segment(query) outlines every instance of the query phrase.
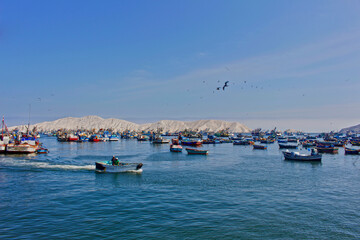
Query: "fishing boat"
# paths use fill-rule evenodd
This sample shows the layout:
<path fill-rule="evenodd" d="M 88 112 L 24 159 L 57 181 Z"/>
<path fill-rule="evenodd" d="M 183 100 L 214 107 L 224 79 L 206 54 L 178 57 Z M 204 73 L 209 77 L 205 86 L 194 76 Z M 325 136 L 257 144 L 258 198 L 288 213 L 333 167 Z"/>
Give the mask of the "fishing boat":
<path fill-rule="evenodd" d="M 266 139 L 260 139 L 260 143 L 264 144 L 268 144 L 276 142 L 275 141 L 275 139 L 272 139 L 268 138 Z"/>
<path fill-rule="evenodd" d="M 109 141 L 119 141 L 119 139 L 117 135 L 116 134 L 112 134 L 109 138 Z"/>
<path fill-rule="evenodd" d="M 233 145 L 254 145 L 254 142 L 250 140 L 240 140 L 239 141 L 235 141 L 234 140 Z"/>
<path fill-rule="evenodd" d="M 203 150 L 188 148 L 186 148 L 187 153 L 190 155 L 207 155 L 209 151 L 210 150 Z"/>
<path fill-rule="evenodd" d="M 14 143 L 11 143 L 6 145 L 6 153 L 12 153 L 16 154 L 23 153 L 35 153 L 37 150 L 38 146 L 31 145 L 27 143 L 22 143 L 18 144 Z"/>
<path fill-rule="evenodd" d="M 356 149 L 350 148 L 345 147 L 345 155 L 359 155 L 360 153 L 360 149 Z"/>
<path fill-rule="evenodd" d="M 170 140 L 168 139 L 166 139 L 162 137 L 158 137 L 156 138 L 151 142 L 154 144 L 166 144 L 170 142 Z"/>
<path fill-rule="evenodd" d="M 140 135 L 137 137 L 137 141 L 148 141 L 149 140 L 149 136 L 145 135 Z"/>
<path fill-rule="evenodd" d="M 291 144 L 277 143 L 279 144 L 279 148 L 282 149 L 296 149 L 298 146 L 299 145 Z"/>
<path fill-rule="evenodd" d="M 267 146 L 259 145 L 255 145 L 254 143 L 253 148 L 254 149 L 266 150 L 267 148 Z"/>
<path fill-rule="evenodd" d="M 314 147 L 317 145 L 313 142 L 306 141 L 302 143 L 302 146 L 305 148 L 309 148 Z"/>
<path fill-rule="evenodd" d="M 299 141 L 297 137 L 294 136 L 290 136 L 287 138 L 288 142 L 293 142 L 298 143 Z"/>
<path fill-rule="evenodd" d="M 101 140 L 99 136 L 94 134 L 95 135 L 92 135 L 89 139 L 90 142 L 100 142 Z"/>
<path fill-rule="evenodd" d="M 119 162 L 118 165 L 113 165 L 111 159 L 110 161 L 106 161 L 98 162 L 95 163 L 95 170 L 98 172 L 109 172 L 113 173 L 126 172 L 133 172 L 138 173 L 142 172 L 142 169 L 141 169 L 143 165 L 142 163 L 131 163 Z"/>
<path fill-rule="evenodd" d="M 321 161 L 322 157 L 322 155 L 317 153 L 314 150 L 310 155 L 304 154 L 302 154 L 298 152 L 283 151 L 283 154 L 285 158 L 285 160 L 300 161 Z"/>
<path fill-rule="evenodd" d="M 182 152 L 182 148 L 183 149 L 181 145 L 171 145 L 170 147 L 170 151 L 173 152 Z"/>
<path fill-rule="evenodd" d="M 332 147 L 316 147 L 316 149 L 319 153 L 323 153 L 336 154 L 338 153 L 338 148 Z"/>
<path fill-rule="evenodd" d="M 200 146 L 202 145 L 202 141 L 200 140 L 188 140 L 184 139 L 182 140 L 181 141 L 181 145 L 192 146 Z"/>
<path fill-rule="evenodd" d="M 170 151 L 173 152 L 182 152 L 182 148 L 183 149 L 181 145 L 179 144 L 179 140 L 177 139 L 172 139 L 172 144 L 170 146 Z"/>
<path fill-rule="evenodd" d="M 67 136 L 67 141 L 69 142 L 78 141 L 79 139 L 79 137 L 77 135 L 71 134 Z"/>

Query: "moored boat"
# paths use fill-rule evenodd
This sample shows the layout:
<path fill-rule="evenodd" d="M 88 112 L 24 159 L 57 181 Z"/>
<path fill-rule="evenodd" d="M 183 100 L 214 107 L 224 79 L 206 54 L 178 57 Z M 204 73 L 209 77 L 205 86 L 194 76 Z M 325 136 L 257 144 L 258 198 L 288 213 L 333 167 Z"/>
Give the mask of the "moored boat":
<path fill-rule="evenodd" d="M 119 139 L 117 135 L 115 134 L 114 134 L 109 137 L 109 141 L 119 141 Z"/>
<path fill-rule="evenodd" d="M 345 147 L 345 155 L 359 155 L 360 153 L 360 149 L 356 149 L 350 148 Z"/>
<path fill-rule="evenodd" d="M 295 149 L 299 146 L 296 144 L 291 144 L 277 143 L 279 144 L 279 148 L 282 149 Z"/>
<path fill-rule="evenodd" d="M 338 153 L 338 148 L 332 147 L 316 147 L 316 149 L 319 153 L 323 153 L 336 154 Z"/>
<path fill-rule="evenodd" d="M 254 145 L 254 142 L 251 140 L 237 140 L 233 142 L 233 145 Z"/>
<path fill-rule="evenodd" d="M 186 148 L 187 153 L 190 155 L 207 155 L 209 151 L 210 150 L 203 150 L 188 148 Z"/>
<path fill-rule="evenodd" d="M 322 155 L 321 154 L 317 154 L 314 150 L 310 155 L 304 154 L 302 154 L 298 152 L 283 151 L 283 153 L 285 160 L 300 161 L 321 161 L 322 157 Z"/>
<path fill-rule="evenodd" d="M 183 139 L 182 141 L 181 139 L 181 145 L 192 146 L 200 146 L 202 145 L 202 141 L 200 140 L 187 140 Z"/>
<path fill-rule="evenodd" d="M 170 141 L 171 140 L 160 137 L 155 138 L 152 142 L 154 144 L 166 144 L 170 142 Z"/>
<path fill-rule="evenodd" d="M 12 153 L 16 154 L 23 153 L 35 153 L 38 147 L 39 146 L 34 146 L 27 143 L 15 144 L 17 143 L 11 143 L 7 145 L 6 146 L 6 153 Z"/>
<path fill-rule="evenodd" d="M 170 151 L 173 152 L 182 152 L 182 148 L 183 149 L 181 145 L 179 145 L 179 140 L 177 139 L 172 139 L 172 144 L 170 146 Z"/>
<path fill-rule="evenodd" d="M 170 147 L 170 151 L 173 152 L 182 152 L 182 148 L 183 149 L 181 145 L 171 145 Z"/>
<path fill-rule="evenodd" d="M 267 148 L 267 146 L 259 145 L 254 144 L 253 146 L 253 150 L 254 149 L 266 150 Z"/>

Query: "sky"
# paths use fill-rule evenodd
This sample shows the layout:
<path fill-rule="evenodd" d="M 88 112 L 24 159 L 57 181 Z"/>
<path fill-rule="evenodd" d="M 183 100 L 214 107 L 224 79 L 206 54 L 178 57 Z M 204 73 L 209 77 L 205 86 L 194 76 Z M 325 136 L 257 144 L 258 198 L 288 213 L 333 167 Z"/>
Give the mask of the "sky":
<path fill-rule="evenodd" d="M 215 119 L 240 122 L 251 128 L 278 129 L 295 129 L 314 132 L 337 130 L 360 123 L 360 13 L 360 0 L 354 0 L 302 0 L 294 1 L 282 0 L 227 1 L 199 0 L 143 0 L 110 0 L 104 1 L 84 0 L 40 1 L 0 0 L 0 114 L 4 116 L 8 126 L 28 123 L 30 111 L 30 123 L 50 121 L 65 117 L 77 117 L 96 115 L 106 118 L 117 118 L 140 123 L 154 122 L 160 120 L 184 120 Z M 228 86 L 222 90 L 225 81 L 229 81 Z"/>

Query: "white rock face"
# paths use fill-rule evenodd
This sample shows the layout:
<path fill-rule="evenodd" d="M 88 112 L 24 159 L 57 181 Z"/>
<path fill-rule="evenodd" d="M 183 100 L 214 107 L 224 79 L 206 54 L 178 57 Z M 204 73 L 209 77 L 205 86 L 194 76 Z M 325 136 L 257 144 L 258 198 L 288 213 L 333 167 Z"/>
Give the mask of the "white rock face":
<path fill-rule="evenodd" d="M 246 133 L 251 131 L 251 129 L 244 125 L 238 122 L 230 122 L 218 120 L 209 120 L 187 121 L 163 120 L 154 123 L 138 124 L 123 120 L 114 118 L 104 119 L 98 116 L 86 116 L 79 118 L 69 117 L 60 119 L 50 122 L 44 122 L 36 124 L 30 126 L 31 129 L 36 126 L 39 131 L 49 131 L 61 129 L 75 130 L 78 129 L 94 130 L 103 129 L 112 129 L 116 131 L 133 130 L 133 131 L 152 130 L 156 130 L 160 128 L 164 131 L 171 132 L 181 131 L 186 129 L 191 130 L 205 130 L 214 132 L 225 129 L 231 132 L 242 133 Z M 8 129 L 18 128 L 23 131 L 26 130 L 26 125 L 12 127 Z"/>

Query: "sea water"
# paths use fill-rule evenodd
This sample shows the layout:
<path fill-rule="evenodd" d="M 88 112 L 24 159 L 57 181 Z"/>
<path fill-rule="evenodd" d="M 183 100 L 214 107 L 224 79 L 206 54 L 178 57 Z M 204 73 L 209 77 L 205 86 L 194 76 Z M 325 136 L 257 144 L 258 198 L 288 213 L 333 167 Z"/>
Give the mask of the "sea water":
<path fill-rule="evenodd" d="M 209 156 L 196 156 L 170 152 L 168 144 L 160 145 L 123 139 L 118 142 L 82 143 L 59 142 L 53 137 L 44 137 L 40 139 L 51 152 L 45 155 L 0 155 L 0 239 L 360 239 L 360 156 L 345 156 L 342 148 L 337 155 L 323 155 L 322 163 L 285 162 L 277 144 L 268 144 L 268 150 L 253 150 L 251 146 L 240 146 L 229 144 L 203 145 L 202 149 L 209 149 Z M 94 162 L 109 160 L 114 154 L 123 162 L 140 162 L 144 164 L 142 173 L 95 173 Z"/>

